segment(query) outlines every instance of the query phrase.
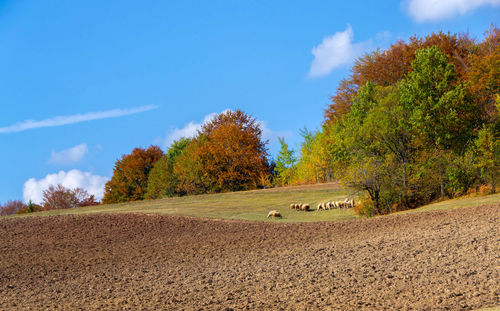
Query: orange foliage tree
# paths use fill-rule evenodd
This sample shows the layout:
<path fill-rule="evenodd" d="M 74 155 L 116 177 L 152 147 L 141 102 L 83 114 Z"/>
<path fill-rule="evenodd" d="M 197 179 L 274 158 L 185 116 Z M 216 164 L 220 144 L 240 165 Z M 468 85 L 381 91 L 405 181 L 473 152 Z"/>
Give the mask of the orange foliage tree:
<path fill-rule="evenodd" d="M 470 93 L 473 95 L 479 111 L 483 116 L 483 118 L 489 121 L 493 121 L 498 117 L 498 113 L 495 108 L 495 98 L 500 92 L 500 30 L 496 27 L 492 26 L 490 30 L 486 32 L 486 39 L 478 45 L 478 50 L 476 54 L 472 55 L 470 69 L 467 73 L 467 77 L 469 84 Z"/>
<path fill-rule="evenodd" d="M 474 41 L 466 35 L 454 35 L 441 33 L 434 33 L 424 38 L 420 38 L 416 36 L 410 38 L 408 42 L 400 41 L 394 44 L 388 49 L 384 51 L 377 50 L 356 60 L 350 75 L 347 79 L 343 79 L 338 87 L 335 95 L 331 97 L 332 104 L 325 110 L 324 118 L 327 124 L 348 113 L 358 90 L 368 82 L 381 86 L 387 86 L 395 84 L 403 78 L 406 74 L 412 70 L 411 64 L 415 57 L 415 50 L 433 46 L 438 46 L 442 52 L 448 55 L 455 67 L 458 77 L 463 77 L 470 66 L 470 56 L 473 54 L 475 47 Z"/>
<path fill-rule="evenodd" d="M 269 173 L 269 167 L 266 144 L 262 139 L 262 131 L 258 122 L 254 118 L 239 110 L 219 114 L 215 118 L 203 125 L 197 136 L 190 144 L 176 162 L 174 170 L 180 181 L 179 186 L 180 192 L 187 193 L 221 192 L 254 189 L 264 186 L 268 183 Z"/>
<path fill-rule="evenodd" d="M 130 155 L 123 155 L 122 158 L 116 161 L 111 180 L 106 183 L 103 204 L 140 200 L 144 199 L 144 195 L 146 194 L 149 174 L 154 165 L 164 154 L 162 150 L 157 146 L 151 146 L 147 149 L 135 148 Z"/>

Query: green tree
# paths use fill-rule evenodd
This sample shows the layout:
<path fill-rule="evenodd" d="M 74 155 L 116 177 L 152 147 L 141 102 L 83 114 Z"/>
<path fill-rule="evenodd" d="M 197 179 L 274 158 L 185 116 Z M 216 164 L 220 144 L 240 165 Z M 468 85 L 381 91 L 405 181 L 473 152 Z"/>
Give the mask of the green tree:
<path fill-rule="evenodd" d="M 177 193 L 176 189 L 177 187 L 178 181 L 173 171 L 174 163 L 168 156 L 164 156 L 156 162 L 148 177 L 148 183 L 147 192 L 144 199 L 156 199 L 161 198 L 166 196 L 169 197 L 175 196 Z"/>
<path fill-rule="evenodd" d="M 493 126 L 485 126 L 478 132 L 478 138 L 474 141 L 477 154 L 476 161 L 476 167 L 480 170 L 481 178 L 482 178 L 491 184 L 491 193 L 496 193 L 496 182 L 500 175 L 500 140 L 495 135 Z"/>
<path fill-rule="evenodd" d="M 170 160 L 174 163 L 175 163 L 176 158 L 182 154 L 191 141 L 191 139 L 182 137 L 171 144 L 167 152 L 167 155 Z"/>
<path fill-rule="evenodd" d="M 294 174 L 295 170 L 296 157 L 294 155 L 294 150 L 290 149 L 289 148 L 283 137 L 278 138 L 280 145 L 280 149 L 279 153 L 277 157 L 275 170 L 277 173 L 277 180 L 280 185 L 289 185 Z"/>
<path fill-rule="evenodd" d="M 443 54 L 437 46 L 416 51 L 415 59 L 412 63 L 413 70 L 400 82 L 400 100 L 404 107 L 409 113 L 408 118 L 412 125 L 414 131 L 413 135 L 419 136 L 422 145 L 438 147 L 444 150 L 450 149 L 463 153 L 467 142 L 472 137 L 473 131 L 480 123 L 475 107 L 463 84 L 457 82 L 455 69 L 453 64 L 449 62 L 447 55 Z"/>
<path fill-rule="evenodd" d="M 185 138 L 181 138 L 172 143 L 167 151 L 166 155 L 156 162 L 149 175 L 148 180 L 148 189 L 145 198 L 148 199 L 158 199 L 166 196 L 170 197 L 180 194 L 177 190 L 179 181 L 174 172 L 175 161 L 181 156 L 191 141 L 191 139 Z"/>

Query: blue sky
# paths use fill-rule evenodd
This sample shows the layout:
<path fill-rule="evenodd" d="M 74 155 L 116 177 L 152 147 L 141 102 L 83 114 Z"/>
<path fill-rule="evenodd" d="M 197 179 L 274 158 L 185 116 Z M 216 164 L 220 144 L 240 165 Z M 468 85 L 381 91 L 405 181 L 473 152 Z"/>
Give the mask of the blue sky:
<path fill-rule="evenodd" d="M 262 121 L 272 154 L 277 152 L 276 136 L 284 136 L 295 149 L 300 143 L 299 128 L 317 129 L 322 121 L 323 112 L 341 79 L 347 76 L 353 59 L 361 54 L 416 34 L 421 36 L 435 31 L 466 32 L 480 40 L 492 22 L 498 25 L 500 14 L 500 0 L 451 0 L 438 2 L 429 0 L 378 1 L 100 1 L 0 1 L 0 140 L 3 151 L 0 155 L 0 203 L 12 199 L 40 199 L 41 191 L 56 182 L 71 187 L 80 186 L 99 196 L 103 184 L 112 174 L 114 161 L 134 148 L 158 144 L 164 149 L 173 138 L 194 133 L 198 125 L 213 114 L 229 109 L 241 109 Z"/>

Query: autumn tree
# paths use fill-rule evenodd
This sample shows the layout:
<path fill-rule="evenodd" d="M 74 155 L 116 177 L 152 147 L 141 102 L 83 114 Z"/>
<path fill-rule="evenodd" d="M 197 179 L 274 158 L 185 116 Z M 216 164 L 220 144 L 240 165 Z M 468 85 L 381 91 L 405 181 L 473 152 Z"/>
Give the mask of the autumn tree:
<path fill-rule="evenodd" d="M 481 178 L 491 185 L 491 193 L 495 193 L 497 181 L 500 176 L 500 142 L 499 138 L 495 136 L 494 130 L 492 125 L 486 125 L 478 132 L 478 136 L 474 142 L 474 146 L 477 153 L 476 161 L 475 165 L 480 171 Z"/>
<path fill-rule="evenodd" d="M 492 26 L 490 30 L 486 33 L 486 39 L 477 46 L 477 52 L 471 55 L 471 64 L 466 77 L 468 81 L 468 86 L 470 93 L 474 96 L 474 100 L 478 109 L 477 110 L 483 118 L 489 121 L 493 121 L 498 118 L 498 113 L 495 107 L 495 100 L 497 95 L 500 94 L 500 85 L 499 81 L 500 73 L 500 30 L 496 27 Z"/>
<path fill-rule="evenodd" d="M 26 206 L 22 201 L 18 200 L 8 200 L 4 205 L 0 205 L 0 216 L 12 215 L 23 211 L 26 207 Z"/>
<path fill-rule="evenodd" d="M 187 193 L 221 192 L 254 189 L 264 186 L 269 183 L 269 168 L 266 144 L 262 139 L 262 130 L 258 121 L 241 110 L 223 112 L 203 125 L 196 136 L 176 162 L 174 170 L 180 180 L 179 189 Z"/>
<path fill-rule="evenodd" d="M 154 165 L 164 154 L 162 150 L 157 146 L 152 146 L 146 149 L 135 148 L 131 154 L 123 155 L 121 159 L 117 160 L 115 164 L 111 180 L 106 183 L 103 203 L 114 203 L 139 200 L 143 200 L 147 190 L 148 180 L 149 174 Z"/>
<path fill-rule="evenodd" d="M 44 210 L 62 209 L 66 209 L 78 207 L 95 205 L 99 204 L 95 199 L 94 195 L 90 195 L 86 190 L 79 188 L 71 189 L 63 186 L 59 184 L 60 185 L 54 186 L 52 185 L 47 189 L 43 191 L 43 198 L 42 205 Z"/>
<path fill-rule="evenodd" d="M 435 46 L 439 47 L 441 51 L 449 57 L 459 77 L 464 77 L 470 65 L 470 55 L 472 55 L 475 49 L 475 42 L 466 35 L 453 35 L 440 32 L 422 38 L 415 36 L 410 38 L 407 42 L 399 41 L 392 45 L 385 51 L 377 50 L 371 53 L 365 55 L 356 60 L 349 77 L 342 80 L 336 91 L 335 95 L 331 97 L 332 104 L 324 111 L 325 123 L 331 123 L 348 113 L 355 97 L 360 88 L 368 82 L 381 86 L 387 86 L 395 84 L 399 81 L 412 70 L 412 63 L 415 58 L 415 52 L 420 49 Z"/>
<path fill-rule="evenodd" d="M 206 193 L 211 191 L 212 177 L 207 174 L 204 174 L 202 169 L 201 162 L 200 150 L 207 139 L 206 136 L 199 136 L 192 140 L 190 144 L 187 145 L 185 150 L 176 160 L 174 167 L 174 173 L 178 180 L 176 191 L 181 195 Z"/>
<path fill-rule="evenodd" d="M 382 86 L 367 82 L 358 92 L 348 113 L 330 127 L 329 133 L 333 133 L 334 146 L 329 148 L 330 158 L 336 163 L 337 175 L 345 185 L 355 189 L 365 191 L 369 198 L 367 215 L 388 213 L 396 210 L 412 208 L 424 203 L 444 193 L 454 196 L 462 194 L 471 186 L 475 179 L 473 158 L 466 152 L 468 144 L 474 137 L 474 129 L 483 122 L 474 112 L 474 105 L 464 85 L 456 81 L 455 67 L 446 54 L 442 53 L 438 46 L 417 50 L 412 65 L 412 70 L 395 85 Z"/>

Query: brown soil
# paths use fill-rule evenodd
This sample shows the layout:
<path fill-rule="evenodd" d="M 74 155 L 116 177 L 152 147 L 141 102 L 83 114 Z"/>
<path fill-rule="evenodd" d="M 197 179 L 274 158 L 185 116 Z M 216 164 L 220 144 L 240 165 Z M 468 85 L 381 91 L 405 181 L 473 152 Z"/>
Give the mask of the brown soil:
<path fill-rule="evenodd" d="M 210 220 L 182 217 L 129 214 L 19 218 L 0 220 L 0 309 L 63 310 L 228 310 L 232 309 L 265 310 L 464 310 L 499 305 L 500 283 L 500 205 L 445 211 L 380 217 L 372 219 L 327 223 L 284 224 Z"/>

